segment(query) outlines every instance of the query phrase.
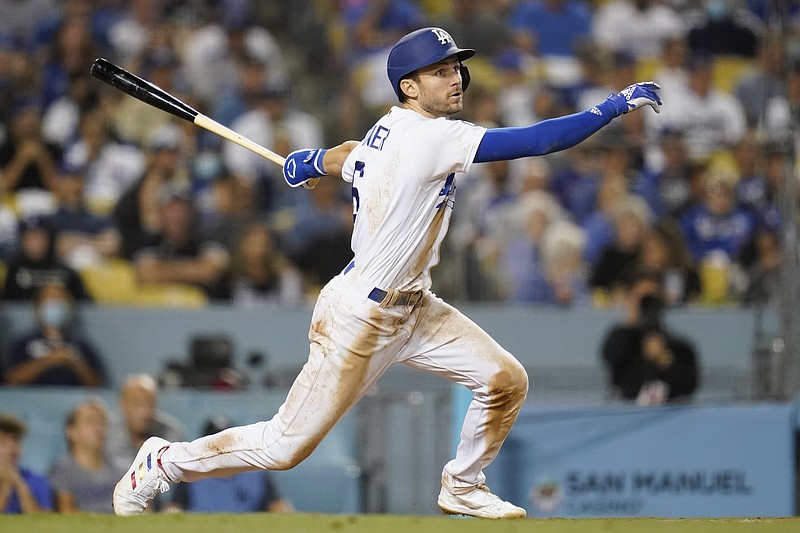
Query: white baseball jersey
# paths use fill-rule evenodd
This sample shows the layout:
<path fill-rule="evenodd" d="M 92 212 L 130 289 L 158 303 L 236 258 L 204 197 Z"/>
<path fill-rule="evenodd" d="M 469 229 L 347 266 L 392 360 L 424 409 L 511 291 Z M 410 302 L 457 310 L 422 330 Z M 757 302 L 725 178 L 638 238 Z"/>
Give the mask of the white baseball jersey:
<path fill-rule="evenodd" d="M 380 288 L 413 291 L 431 288 L 430 269 L 439 262 L 439 248 L 448 228 L 455 199 L 455 174 L 468 172 L 486 129 L 463 121 L 442 118 L 432 119 L 424 117 L 415 111 L 394 107 L 371 128 L 361 143 L 349 154 L 342 171 L 343 179 L 352 183 L 355 223 L 352 240 L 356 269 L 361 277 Z"/>

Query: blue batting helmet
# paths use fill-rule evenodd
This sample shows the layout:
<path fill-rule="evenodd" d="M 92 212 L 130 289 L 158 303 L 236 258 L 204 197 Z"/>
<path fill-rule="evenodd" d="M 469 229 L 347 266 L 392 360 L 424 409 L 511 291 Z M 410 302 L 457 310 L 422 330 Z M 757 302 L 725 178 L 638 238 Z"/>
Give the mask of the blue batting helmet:
<path fill-rule="evenodd" d="M 387 63 L 387 71 L 389 79 L 396 94 L 402 101 L 402 94 L 399 87 L 401 79 L 421 68 L 431 65 L 451 56 L 456 55 L 461 62 L 475 55 L 475 49 L 462 49 L 457 47 L 455 42 L 448 32 L 440 28 L 429 27 L 417 30 L 406 35 L 397 42 L 390 52 Z M 465 66 L 461 64 L 462 84 L 462 89 L 466 90 L 470 79 L 469 72 Z"/>

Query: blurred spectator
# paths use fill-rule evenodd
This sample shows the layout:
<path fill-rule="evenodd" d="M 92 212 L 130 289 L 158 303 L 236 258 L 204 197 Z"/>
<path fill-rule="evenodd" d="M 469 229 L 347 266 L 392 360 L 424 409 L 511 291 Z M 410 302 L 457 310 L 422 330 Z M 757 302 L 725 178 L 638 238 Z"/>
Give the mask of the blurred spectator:
<path fill-rule="evenodd" d="M 88 71 L 82 70 L 68 75 L 68 83 L 66 92 L 48 105 L 45 109 L 42 122 L 42 133 L 45 140 L 58 146 L 63 150 L 78 136 L 80 127 L 81 117 L 99 104 L 99 99 L 97 82 L 89 75 Z"/>
<path fill-rule="evenodd" d="M 228 172 L 218 156 L 206 153 L 203 157 L 217 157 L 215 175 L 198 192 L 196 204 L 201 217 L 201 233 L 203 239 L 219 242 L 228 250 L 234 250 L 246 228 L 255 222 L 263 221 L 265 216 L 258 203 L 261 192 L 255 183 L 249 180 L 240 178 Z M 201 164 L 211 165 L 210 161 Z M 195 162 L 201 163 L 196 157 Z"/>
<path fill-rule="evenodd" d="M 657 170 L 647 165 L 641 181 L 635 184 L 633 191 L 644 198 L 655 215 L 659 218 L 667 216 L 672 217 L 677 217 L 693 202 L 692 185 L 693 168 L 689 160 L 683 133 L 678 130 L 667 130 L 662 133 L 660 144 L 661 157 L 663 161 Z"/>
<path fill-rule="evenodd" d="M 698 355 L 691 341 L 671 331 L 664 323 L 663 281 L 660 272 L 649 270 L 641 270 L 632 275 L 626 297 L 626 317 L 622 322 L 612 326 L 602 342 L 601 355 L 608 373 L 614 395 L 626 400 L 634 400 L 639 405 L 659 405 L 666 402 L 689 398 L 697 389 L 699 381 Z"/>
<path fill-rule="evenodd" d="M 262 57 L 246 53 L 243 57 L 235 59 L 237 68 L 237 76 L 225 86 L 220 89 L 213 102 L 213 116 L 215 120 L 230 127 L 234 120 L 248 111 L 255 108 L 264 91 L 270 86 L 267 66 L 266 62 Z"/>
<path fill-rule="evenodd" d="M 272 473 L 266 470 L 256 470 L 236 474 L 225 478 L 205 479 L 192 483 L 183 483 L 176 485 L 171 510 L 211 513 L 293 512 L 294 508 L 291 502 L 280 494 Z M 216 416 L 208 419 L 203 429 L 203 436 L 213 435 L 234 426 L 233 422 L 223 416 Z"/>
<path fill-rule="evenodd" d="M 498 261 L 510 237 L 508 230 L 510 225 L 511 209 L 516 200 L 516 195 L 513 191 L 509 175 L 509 161 L 495 161 L 476 165 L 471 168 L 479 175 L 478 182 L 465 189 L 467 193 L 456 221 L 456 238 L 462 251 L 467 285 L 467 298 L 474 300 L 494 300 L 502 297 L 502 289 L 498 274 Z"/>
<path fill-rule="evenodd" d="M 690 209 L 680 217 L 681 230 L 690 251 L 700 271 L 703 299 L 708 303 L 722 303 L 730 297 L 731 263 L 737 256 L 741 248 L 751 237 L 756 228 L 757 221 L 753 214 L 737 205 L 735 194 L 735 170 L 718 165 L 709 168 L 704 177 L 705 196 L 703 202 Z"/>
<path fill-rule="evenodd" d="M 590 140 L 565 151 L 565 167 L 554 170 L 551 183 L 552 192 L 556 195 L 560 203 L 570 214 L 573 220 L 580 225 L 591 215 L 595 208 L 595 201 L 600 181 L 600 171 L 601 153 L 595 143 Z"/>
<path fill-rule="evenodd" d="M 157 37 L 157 33 L 166 25 L 165 7 L 166 3 L 162 0 L 131 0 L 125 4 L 123 17 L 109 28 L 108 37 L 115 56 L 119 62 L 130 68 L 131 62 L 140 57 Z"/>
<path fill-rule="evenodd" d="M 91 0 L 93 4 L 92 11 L 92 16 L 93 26 L 96 30 L 99 40 L 105 49 L 111 49 L 111 44 L 109 38 L 109 31 L 113 27 L 126 16 L 127 2 L 123 0 L 107 0 L 95 1 Z"/>
<path fill-rule="evenodd" d="M 707 169 L 703 182 L 705 195 L 702 203 L 688 210 L 681 218 L 681 227 L 689 249 L 696 261 L 703 261 L 712 251 L 719 250 L 729 259 L 734 258 L 743 244 L 749 239 L 755 227 L 756 220 L 751 214 L 737 205 L 735 194 L 735 185 L 736 175 L 734 169 L 725 164 L 714 164 Z"/>
<path fill-rule="evenodd" d="M 155 107 L 117 91 L 113 94 L 117 101 L 111 106 L 113 130 L 124 142 L 132 143 L 138 146 L 146 146 L 153 143 L 157 137 L 170 129 L 170 125 L 175 123 L 175 117 Z M 177 54 L 170 46 L 164 45 L 150 50 L 142 57 L 141 66 L 129 68 L 148 81 L 185 101 L 192 103 L 192 93 L 184 94 L 180 83 L 182 71 Z"/>
<path fill-rule="evenodd" d="M 22 42 L 32 34 L 37 24 L 50 13 L 57 10 L 58 3 L 54 0 L 27 0 L 23 2 L 16 0 L 0 0 L 0 32 Z"/>
<path fill-rule="evenodd" d="M 602 249 L 600 256 L 591 273 L 590 280 L 590 285 L 596 294 L 601 292 L 603 300 L 617 301 L 621 299 L 627 280 L 635 269 L 637 259 L 641 251 L 643 240 L 651 224 L 652 215 L 646 203 L 642 198 L 632 195 L 628 195 L 615 203 L 611 210 L 611 217 L 613 225 L 613 240 Z"/>
<path fill-rule="evenodd" d="M 57 184 L 57 195 L 59 199 L 59 206 L 57 211 L 49 217 L 50 224 L 55 230 L 55 246 L 56 256 L 70 267 L 77 270 L 98 265 L 108 258 L 115 257 L 120 249 L 120 234 L 107 218 L 100 217 L 89 212 L 85 204 L 84 192 L 85 188 L 85 168 L 72 166 L 68 164 L 62 166 Z"/>
<path fill-rule="evenodd" d="M 791 154 L 785 146 L 769 143 L 764 149 L 764 156 L 765 202 L 757 212 L 760 225 L 780 230 L 782 226 L 782 219 L 780 203 L 785 180 L 792 174 L 794 167 L 787 167 L 790 161 Z"/>
<path fill-rule="evenodd" d="M 243 232 L 233 255 L 231 274 L 231 304 L 240 307 L 256 307 L 269 304 L 300 304 L 304 299 L 303 282 L 300 272 L 280 254 L 274 237 L 265 224 L 255 223 L 247 227 Z"/>
<path fill-rule="evenodd" d="M 110 418 L 108 436 L 107 451 L 112 463 L 128 465 L 133 461 L 143 442 L 151 436 L 157 436 L 173 442 L 180 442 L 186 439 L 186 431 L 182 422 L 158 407 L 159 386 L 156 380 L 149 374 L 139 373 L 126 376 L 119 388 L 118 407 Z M 162 510 L 169 504 L 172 494 L 161 494 L 154 499 L 153 510 Z"/>
<path fill-rule="evenodd" d="M 349 191 L 340 180 L 324 179 L 309 193 L 310 205 L 284 211 L 276 216 L 276 223 L 280 233 L 282 249 L 289 259 L 299 267 L 303 273 L 307 287 L 315 289 L 323 285 L 341 271 L 352 258 L 350 243 L 353 221 L 352 200 L 349 195 Z"/>
<path fill-rule="evenodd" d="M 733 55 L 751 58 L 755 56 L 759 37 L 763 30 L 763 25 L 743 4 L 740 0 L 706 0 L 705 5 L 705 16 L 703 20 L 689 30 L 687 37 L 687 41 L 692 51 L 703 50 L 708 53 L 716 55 Z"/>
<path fill-rule="evenodd" d="M 5 195 L 0 192 L 0 263 L 4 264 L 12 258 L 18 247 L 18 224 L 17 216 L 13 209 L 9 206 L 4 197 Z"/>
<path fill-rule="evenodd" d="M 514 223 L 512 227 L 517 230 L 502 254 L 500 267 L 508 286 L 508 301 L 521 303 L 546 303 L 550 301 L 551 291 L 546 279 L 542 258 L 544 236 L 551 225 L 565 217 L 556 199 L 548 192 L 539 190 L 526 193 L 520 197 L 513 209 Z"/>
<path fill-rule="evenodd" d="M 688 91 L 689 81 L 687 66 L 687 61 L 689 53 L 685 38 L 681 36 L 667 38 L 664 42 L 656 69 L 652 78 L 657 81 L 662 88 L 659 92 L 663 99 L 668 98 L 671 102 L 683 97 L 684 93 Z"/>
<path fill-rule="evenodd" d="M 341 15 L 346 28 L 353 33 L 353 38 L 348 55 L 351 63 L 380 50 L 387 49 L 392 46 L 409 30 L 423 26 L 425 21 L 425 14 L 415 0 L 381 0 L 377 1 L 361 0 L 355 0 L 344 5 Z"/>
<path fill-rule="evenodd" d="M 629 137 L 624 131 L 609 130 L 600 140 L 603 148 L 602 167 L 603 180 L 617 179 L 623 182 L 628 190 L 632 189 L 644 179 L 641 170 L 643 166 L 640 145 Z"/>
<path fill-rule="evenodd" d="M 590 41 L 579 48 L 577 58 L 581 70 L 580 79 L 575 85 L 564 89 L 566 100 L 574 110 L 582 110 L 591 108 L 613 91 L 613 80 L 616 67 L 616 60 L 620 57 Z"/>
<path fill-rule="evenodd" d="M 38 104 L 31 101 L 18 103 L 10 124 L 8 136 L 0 147 L 0 174 L 2 178 L 0 185 L 5 192 L 16 192 L 32 189 L 39 191 L 53 191 L 57 164 L 61 157 L 61 152 L 58 147 L 45 141 L 42 136 L 41 126 L 42 114 Z"/>
<path fill-rule="evenodd" d="M 185 430 L 181 422 L 158 408 L 158 398 L 159 388 L 155 379 L 147 374 L 133 374 L 126 377 L 119 390 L 118 412 L 111 418 L 108 435 L 108 454 L 115 463 L 119 462 L 126 465 L 133 461 L 142 443 L 151 436 L 158 436 L 173 442 L 181 442 L 185 437 Z"/>
<path fill-rule="evenodd" d="M 787 0 L 777 3 L 772 0 L 746 0 L 747 8 L 763 22 L 768 23 L 771 17 L 778 15 L 785 16 L 787 21 L 797 21 L 800 17 L 800 2 L 797 0 Z"/>
<path fill-rule="evenodd" d="M 611 128 L 606 128 L 605 135 L 616 135 L 626 143 L 631 150 L 631 165 L 638 170 L 642 165 L 642 153 L 648 146 L 646 138 L 646 126 L 644 114 L 626 114 L 623 120 L 613 123 Z M 616 92 L 621 89 L 637 82 L 637 72 L 638 64 L 634 55 L 629 52 L 618 52 L 613 55 L 614 67 L 609 74 L 611 92 Z M 595 104 L 604 100 L 598 94 L 599 99 L 593 102 L 585 102 L 586 106 L 582 109 L 590 109 Z"/>
<path fill-rule="evenodd" d="M 166 184 L 160 192 L 159 223 L 160 231 L 158 238 L 151 246 L 140 249 L 135 255 L 134 264 L 138 280 L 144 284 L 184 283 L 200 287 L 211 299 L 228 298 L 226 284 L 230 258 L 229 253 L 221 244 L 211 241 L 204 241 L 199 235 L 196 212 L 191 196 L 180 186 Z"/>
<path fill-rule="evenodd" d="M 495 98 L 499 122 L 493 126 L 504 126 L 511 127 L 528 125 L 538 121 L 534 114 L 534 99 L 537 87 L 532 84 L 524 68 L 524 57 L 518 52 L 510 50 L 495 57 L 493 64 L 497 77 L 498 85 Z M 469 96 L 464 97 L 473 100 L 475 95 L 471 86 Z M 470 108 L 471 112 L 476 112 L 473 104 Z"/>
<path fill-rule="evenodd" d="M 406 33 L 428 25 L 427 17 L 415 0 L 354 0 L 343 4 L 341 11 L 341 22 L 348 37 L 344 53 L 346 74 L 350 77 L 344 82 L 341 92 L 340 114 L 337 120 L 344 131 L 364 131 L 366 125 L 372 123 L 373 116 L 383 114 L 388 106 L 398 102 L 390 84 L 386 83 L 386 62 L 390 48 Z"/>
<path fill-rule="evenodd" d="M 538 117 L 542 120 L 559 117 L 570 113 L 574 111 L 568 104 L 563 95 L 562 87 L 548 83 L 539 86 L 534 93 L 533 104 L 533 108 L 534 116 Z M 568 80 L 564 80 L 564 84 L 568 84 Z"/>
<path fill-rule="evenodd" d="M 508 28 L 506 22 L 506 12 L 510 6 L 505 2 L 486 2 L 482 0 L 452 0 L 452 13 L 445 15 L 448 31 L 456 42 L 469 42 L 476 50 L 480 50 L 488 57 L 494 57 L 509 45 Z"/>
<path fill-rule="evenodd" d="M 0 414 L 0 511 L 5 514 L 30 514 L 53 510 L 53 496 L 51 487 L 46 477 L 20 466 L 19 462 L 23 452 L 22 443 L 27 429 L 24 423 L 13 415 L 7 414 Z"/>
<path fill-rule="evenodd" d="M 53 231 L 45 217 L 31 217 L 20 220 L 18 228 L 19 242 L 18 248 L 8 261 L 7 270 L 2 296 L 4 300 L 32 301 L 42 286 L 50 284 L 58 284 L 65 288 L 70 297 L 77 301 L 88 301 L 92 300 L 77 272 L 60 261 L 55 256 Z"/>
<path fill-rule="evenodd" d="M 146 161 L 143 151 L 136 146 L 123 143 L 114 138 L 111 128 L 110 120 L 105 111 L 99 108 L 84 110 L 80 117 L 77 134 L 70 142 L 65 150 L 63 161 L 68 166 L 85 167 L 85 187 L 84 194 L 87 208 L 92 212 L 99 215 L 108 215 L 125 191 L 129 189 L 144 171 Z"/>
<path fill-rule="evenodd" d="M 71 17 L 63 19 L 57 29 L 53 39 L 46 50 L 47 56 L 42 59 L 41 87 L 42 103 L 45 109 L 52 103 L 69 92 L 70 79 L 81 74 L 86 74 L 88 65 L 97 57 L 101 55 L 98 47 L 93 38 L 89 19 L 81 17 Z"/>
<path fill-rule="evenodd" d="M 800 120 L 800 56 L 791 62 L 787 70 L 785 83 L 786 91 L 785 96 L 774 96 L 766 102 L 764 127 L 759 130 L 772 142 L 785 142 L 791 139 L 798 126 L 798 120 Z"/>
<path fill-rule="evenodd" d="M 759 43 L 757 63 L 753 69 L 742 76 L 734 86 L 734 94 L 742 104 L 750 127 L 759 126 L 763 127 L 767 118 L 768 102 L 775 98 L 780 99 L 786 97 L 786 69 L 787 65 L 785 47 L 787 45 L 782 34 L 769 33 Z"/>
<path fill-rule="evenodd" d="M 253 12 L 250 0 L 220 0 L 216 3 L 216 10 L 209 22 L 193 31 L 188 37 L 182 48 L 183 63 L 193 95 L 206 105 L 212 105 L 223 92 L 223 85 L 238 78 L 238 63 L 244 58 L 258 58 L 266 67 L 266 76 L 270 84 L 283 84 L 287 81 L 285 64 L 282 51 L 275 37 L 265 28 L 256 24 L 257 18 Z"/>
<path fill-rule="evenodd" d="M 699 296 L 701 289 L 699 275 L 691 256 L 684 242 L 678 226 L 674 221 L 667 220 L 662 222 L 647 232 L 643 238 L 636 264 L 635 270 L 650 270 L 662 273 L 664 289 L 663 294 L 666 306 L 675 306 L 693 302 Z"/>
<path fill-rule="evenodd" d="M 595 41 L 600 45 L 614 52 L 625 51 L 634 54 L 639 58 L 653 58 L 659 55 L 666 40 L 673 37 L 681 37 L 685 35 L 686 29 L 683 21 L 671 4 L 655 0 L 609 0 L 597 8 L 593 18 L 592 31 Z"/>
<path fill-rule="evenodd" d="M 16 48 L 12 39 L 6 35 L 0 34 L 0 89 L 0 135 L 0 141 L 4 141 L 9 133 L 8 128 L 11 116 L 15 113 L 20 97 L 19 89 L 27 85 L 18 78 L 20 69 L 14 68 L 22 62 L 17 59 L 25 56 Z"/>
<path fill-rule="evenodd" d="M 40 288 L 33 306 L 36 322 L 36 326 L 34 330 L 12 340 L 5 371 L 5 382 L 10 385 L 40 385 L 100 387 L 106 382 L 103 360 L 91 341 L 78 332 L 75 326 L 75 316 L 71 296 L 62 286 L 55 284 L 47 284 Z"/>
<path fill-rule="evenodd" d="M 321 123 L 318 118 L 311 114 L 298 109 L 291 101 L 291 91 L 289 86 L 278 86 L 261 94 L 261 106 L 271 121 L 274 127 L 274 144 L 270 145 L 282 153 L 288 153 L 297 149 L 309 146 L 318 146 L 314 143 L 324 143 Z"/>
<path fill-rule="evenodd" d="M 762 154 L 763 148 L 758 141 L 755 134 L 751 131 L 735 146 L 732 153 L 737 169 L 738 179 L 736 183 L 736 196 L 738 204 L 758 215 L 765 209 L 768 202 L 768 186 L 764 173 L 764 158 Z"/>
<path fill-rule="evenodd" d="M 515 179 L 516 183 L 515 190 L 517 190 L 520 198 L 526 193 L 534 191 L 541 191 L 550 193 L 550 182 L 552 178 L 552 167 L 545 157 L 533 157 L 517 160 L 517 174 Z"/>
<path fill-rule="evenodd" d="M 113 462 L 106 449 L 106 439 L 108 423 L 108 415 L 106 407 L 100 400 L 90 399 L 78 405 L 69 412 L 65 422 L 65 436 L 67 444 L 67 454 L 57 460 L 50 469 L 49 479 L 55 492 L 55 511 L 63 513 L 81 512 L 86 513 L 112 513 L 111 497 L 116 483 L 126 470 L 126 464 Z"/>
<path fill-rule="evenodd" d="M 255 101 L 255 106 L 232 122 L 231 129 L 264 146 L 268 146 L 277 153 L 286 154 L 298 149 L 309 146 L 318 146 L 324 144 L 321 124 L 314 116 L 293 107 L 289 101 L 289 92 L 287 87 L 263 88 Z M 253 181 L 265 180 L 264 185 L 267 189 L 268 198 L 267 207 L 272 210 L 298 202 L 298 196 L 287 189 L 280 173 L 272 162 L 234 143 L 225 143 L 222 148 L 224 164 L 231 172 L 239 177 Z"/>
<path fill-rule="evenodd" d="M 591 265 L 597 264 L 605 248 L 615 240 L 614 220 L 615 216 L 614 212 L 618 204 L 627 201 L 632 184 L 639 182 L 638 173 L 631 168 L 631 159 L 632 147 L 624 141 L 607 138 L 602 147 L 598 145 L 600 175 L 598 187 L 592 199 L 594 203 L 592 211 L 584 217 L 581 225 L 587 236 L 587 242 L 584 251 L 584 256 Z M 613 142 L 606 144 L 609 139 Z"/>
<path fill-rule="evenodd" d="M 61 0 L 59 8 L 48 12 L 37 21 L 35 30 L 27 37 L 26 47 L 36 56 L 37 62 L 41 63 L 43 57 L 47 58 L 47 49 L 56 39 L 57 34 L 67 20 L 73 19 L 89 21 L 94 39 L 99 46 L 102 42 L 102 35 L 93 19 L 94 0 Z"/>
<path fill-rule="evenodd" d="M 741 276 L 738 296 L 744 306 L 771 306 L 777 304 L 782 293 L 781 274 L 784 253 L 781 248 L 781 237 L 782 217 L 779 204 L 787 171 L 787 153 L 784 147 L 770 142 L 759 149 L 759 155 L 763 155 L 763 175 L 757 179 L 747 180 L 758 183 L 759 187 L 752 187 L 752 194 L 744 196 L 754 201 L 749 204 L 743 204 L 753 212 L 757 220 L 756 227 L 750 238 L 740 249 L 736 258 L 736 266 L 741 270 L 735 273 Z M 742 188 L 740 181 L 739 197 L 751 188 Z"/>
<path fill-rule="evenodd" d="M 702 53 L 691 57 L 689 67 L 689 92 L 663 108 L 662 113 L 655 119 L 647 117 L 648 129 L 652 138 L 658 140 L 665 129 L 676 129 L 684 132 L 685 143 L 692 161 L 705 160 L 715 151 L 728 149 L 740 141 L 746 132 L 746 118 L 741 103 L 733 96 L 715 88 L 712 83 L 712 56 Z"/>
<path fill-rule="evenodd" d="M 585 306 L 589 304 L 589 287 L 587 279 L 587 270 L 583 258 L 583 250 L 586 240 L 585 234 L 581 228 L 574 224 L 565 220 L 561 220 L 549 225 L 543 237 L 542 246 L 542 265 L 549 294 L 539 303 L 564 307 L 574 307 Z"/>
<path fill-rule="evenodd" d="M 183 170 L 179 158 L 179 139 L 177 133 L 170 129 L 159 132 L 150 139 L 147 165 L 138 180 L 121 196 L 114 209 L 115 224 L 122 236 L 122 250 L 125 257 L 131 260 L 138 250 L 152 246 L 158 241 L 161 230 L 160 195 L 162 188 L 170 184 L 177 184 Z"/>
<path fill-rule="evenodd" d="M 508 30 L 514 34 L 517 47 L 526 53 L 545 58 L 554 56 L 561 57 L 574 57 L 580 44 L 587 39 L 591 26 L 591 13 L 585 2 L 578 0 L 523 0 L 515 7 L 508 20 Z"/>
<path fill-rule="evenodd" d="M 781 248 L 780 235 L 775 227 L 765 226 L 760 226 L 754 233 L 753 237 L 743 248 L 738 258 L 738 262 L 744 270 L 745 284 L 741 296 L 741 301 L 744 306 L 755 306 L 762 307 L 767 306 L 776 307 L 782 295 L 781 270 L 784 255 Z"/>

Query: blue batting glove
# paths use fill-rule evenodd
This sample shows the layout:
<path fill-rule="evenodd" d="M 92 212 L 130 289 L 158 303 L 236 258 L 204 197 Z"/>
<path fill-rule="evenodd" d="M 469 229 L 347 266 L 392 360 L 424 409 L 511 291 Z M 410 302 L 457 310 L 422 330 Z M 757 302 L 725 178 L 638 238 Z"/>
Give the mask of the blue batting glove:
<path fill-rule="evenodd" d="M 610 95 L 607 99 L 613 103 L 617 111 L 618 115 L 623 114 L 646 105 L 652 107 L 656 113 L 660 113 L 660 108 L 662 102 L 657 91 L 661 89 L 660 85 L 654 82 L 650 81 L 637 83 L 629 86 L 619 93 Z"/>
<path fill-rule="evenodd" d="M 313 189 L 318 181 L 318 178 L 326 174 L 324 170 L 322 161 L 327 149 L 301 149 L 293 152 L 288 155 L 282 169 L 283 176 L 286 182 L 292 187 L 297 187 L 301 186 L 308 189 Z"/>

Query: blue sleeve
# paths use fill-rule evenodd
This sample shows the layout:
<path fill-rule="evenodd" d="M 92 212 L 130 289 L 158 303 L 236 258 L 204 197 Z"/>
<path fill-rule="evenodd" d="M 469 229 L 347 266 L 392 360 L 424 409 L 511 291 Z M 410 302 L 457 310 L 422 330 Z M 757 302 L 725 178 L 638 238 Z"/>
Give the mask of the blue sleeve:
<path fill-rule="evenodd" d="M 618 115 L 613 103 L 606 101 L 588 110 L 540 122 L 531 126 L 511 128 L 495 128 L 487 130 L 478 148 L 474 161 L 478 163 L 483 162 L 515 159 L 523 157 L 538 156 L 566 149 L 578 144 L 608 124 Z"/>

